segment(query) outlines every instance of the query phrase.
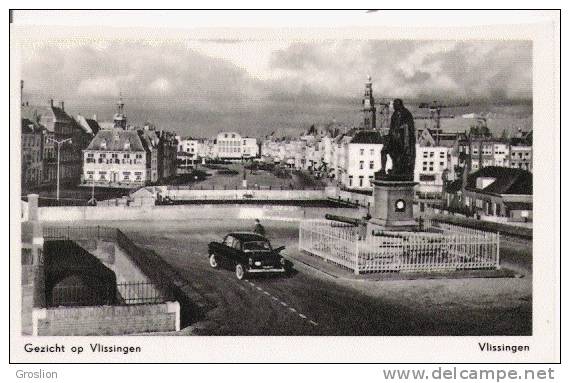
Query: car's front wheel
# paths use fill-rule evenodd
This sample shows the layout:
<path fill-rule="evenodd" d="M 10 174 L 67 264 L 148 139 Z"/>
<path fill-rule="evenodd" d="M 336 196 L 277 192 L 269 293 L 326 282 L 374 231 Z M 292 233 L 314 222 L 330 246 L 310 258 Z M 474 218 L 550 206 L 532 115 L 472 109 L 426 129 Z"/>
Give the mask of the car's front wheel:
<path fill-rule="evenodd" d="M 216 255 L 212 253 L 211 255 L 210 253 L 209 262 L 211 267 L 214 268 L 218 268 L 219 266 L 218 260 Z"/>
<path fill-rule="evenodd" d="M 236 276 L 238 280 L 243 280 L 245 276 L 245 269 L 243 265 L 238 263 L 236 266 L 235 271 Z"/>

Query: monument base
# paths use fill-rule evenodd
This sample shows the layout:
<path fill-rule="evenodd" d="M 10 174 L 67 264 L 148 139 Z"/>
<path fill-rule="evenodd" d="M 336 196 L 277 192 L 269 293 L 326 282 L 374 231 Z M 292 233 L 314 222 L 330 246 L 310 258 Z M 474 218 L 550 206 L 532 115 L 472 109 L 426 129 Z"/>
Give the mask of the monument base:
<path fill-rule="evenodd" d="M 418 184 L 414 181 L 393 179 L 387 177 L 384 179 L 377 179 L 373 181 L 374 187 L 374 208 L 370 219 L 367 224 L 367 236 L 379 231 L 413 231 L 418 229 L 418 225 L 413 216 L 414 187 Z"/>

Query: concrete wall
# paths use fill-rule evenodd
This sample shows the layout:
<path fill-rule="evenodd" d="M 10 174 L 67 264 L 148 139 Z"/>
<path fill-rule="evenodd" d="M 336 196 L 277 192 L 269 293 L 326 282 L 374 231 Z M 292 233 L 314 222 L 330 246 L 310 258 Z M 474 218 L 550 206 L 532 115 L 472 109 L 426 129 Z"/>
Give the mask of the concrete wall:
<path fill-rule="evenodd" d="M 292 206 L 266 205 L 239 205 L 235 204 L 215 205 L 183 205 L 128 207 L 124 206 L 112 207 L 43 207 L 38 209 L 41 221 L 88 221 L 93 220 L 97 221 L 104 220 L 160 220 L 213 219 L 251 219 L 256 218 L 274 220 L 296 221 L 306 218 L 322 218 L 327 213 L 334 212 L 334 214 L 359 217 L 366 214 L 366 209 L 336 208 L 319 208 Z"/>
<path fill-rule="evenodd" d="M 337 193 L 337 199 L 339 196 L 342 201 L 348 201 L 352 203 L 356 203 L 362 206 L 368 206 L 368 203 L 372 208 L 374 205 L 374 199 L 372 195 L 368 196 L 363 194 L 352 192 L 339 190 Z"/>
<path fill-rule="evenodd" d="M 159 304 L 129 305 L 119 306 L 62 307 L 54 308 L 34 308 L 32 315 L 33 335 L 53 336 L 70 335 L 78 336 L 89 335 L 118 335 L 157 332 L 176 331 L 180 330 L 180 307 L 178 302 L 167 302 Z"/>
<path fill-rule="evenodd" d="M 263 200 L 321 200 L 326 199 L 325 190 L 194 190 L 185 190 L 169 189 L 160 193 L 164 197 L 168 197 L 175 200 Z"/>

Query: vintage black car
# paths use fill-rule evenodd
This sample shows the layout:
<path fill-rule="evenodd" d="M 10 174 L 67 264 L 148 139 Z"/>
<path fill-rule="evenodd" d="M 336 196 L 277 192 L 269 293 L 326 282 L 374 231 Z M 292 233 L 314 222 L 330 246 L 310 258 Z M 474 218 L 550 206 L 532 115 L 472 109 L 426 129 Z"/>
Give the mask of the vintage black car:
<path fill-rule="evenodd" d="M 226 235 L 222 242 L 211 242 L 208 246 L 209 262 L 211 267 L 216 268 L 221 267 L 234 270 L 237 278 L 241 280 L 248 274 L 265 273 L 288 273 L 290 269 L 290 262 L 286 261 L 279 253 L 285 248 L 284 246 L 274 249 L 272 248 L 269 240 L 263 236 L 252 232 L 234 232 Z"/>

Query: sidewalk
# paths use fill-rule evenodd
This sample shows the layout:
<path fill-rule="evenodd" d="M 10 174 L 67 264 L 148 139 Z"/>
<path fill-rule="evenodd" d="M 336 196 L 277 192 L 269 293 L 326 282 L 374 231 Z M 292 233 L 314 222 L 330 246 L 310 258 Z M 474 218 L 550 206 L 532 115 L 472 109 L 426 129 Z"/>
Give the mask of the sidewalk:
<path fill-rule="evenodd" d="M 294 249 L 282 255 L 293 263 L 295 267 L 307 269 L 323 274 L 336 279 L 346 279 L 351 280 L 374 281 L 401 280 L 432 279 L 452 279 L 475 278 L 518 278 L 522 276 L 511 270 L 503 268 L 498 270 L 465 270 L 438 272 L 416 272 L 412 273 L 398 272 L 394 272 L 355 274 L 353 271 L 333 263 L 314 255 Z"/>

